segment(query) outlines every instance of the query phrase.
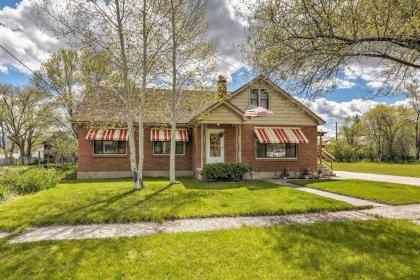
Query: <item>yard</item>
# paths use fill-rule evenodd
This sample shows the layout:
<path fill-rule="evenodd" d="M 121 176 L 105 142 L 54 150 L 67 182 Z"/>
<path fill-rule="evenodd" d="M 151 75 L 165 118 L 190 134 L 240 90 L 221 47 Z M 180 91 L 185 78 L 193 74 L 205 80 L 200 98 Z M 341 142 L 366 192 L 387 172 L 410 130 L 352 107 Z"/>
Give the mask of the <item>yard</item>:
<path fill-rule="evenodd" d="M 342 202 L 302 192 L 291 188 L 261 181 L 223 182 L 211 183 L 185 178 L 178 184 L 169 187 L 167 179 L 146 179 L 145 184 L 145 189 L 141 191 L 135 191 L 132 187 L 132 183 L 128 180 L 102 180 L 68 181 L 60 184 L 55 188 L 28 195 L 12 198 L 0 204 L 0 229 L 7 230 L 22 229 L 30 225 L 63 224 L 81 224 L 158 220 L 178 218 L 253 215 L 267 215 L 353 209 L 352 205 Z"/>
<path fill-rule="evenodd" d="M 334 170 L 355 172 L 381 174 L 403 176 L 416 177 L 420 177 L 420 163 L 404 163 L 406 164 L 398 163 L 386 163 L 366 162 L 344 163 L 338 162 L 333 164 Z"/>
<path fill-rule="evenodd" d="M 327 223 L 307 225 L 294 225 L 265 228 L 247 228 L 210 232 L 171 234 L 159 234 L 147 237 L 65 241 L 56 241 L 19 244 L 10 244 L 0 241 L 0 279 L 23 279 L 30 276 L 36 279 L 334 279 L 420 279 L 420 269 L 418 265 L 420 248 L 420 227 L 406 221 L 390 220 L 378 220 L 365 222 Z"/>
<path fill-rule="evenodd" d="M 396 205 L 413 204 L 420 203 L 420 187 L 393 183 L 358 180 L 323 180 L 319 181 L 309 180 L 291 180 L 292 183 L 322 190 L 354 197 L 378 202 L 387 204 Z"/>

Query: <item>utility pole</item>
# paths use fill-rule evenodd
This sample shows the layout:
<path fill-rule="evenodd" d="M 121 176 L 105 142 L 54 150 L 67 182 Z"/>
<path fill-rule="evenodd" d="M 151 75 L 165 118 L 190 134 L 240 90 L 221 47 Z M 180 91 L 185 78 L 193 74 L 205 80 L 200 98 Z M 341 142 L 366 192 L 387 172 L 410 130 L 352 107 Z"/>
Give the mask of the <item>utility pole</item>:
<path fill-rule="evenodd" d="M 336 137 L 336 141 L 338 141 L 338 122 L 336 122 L 335 127 Z"/>

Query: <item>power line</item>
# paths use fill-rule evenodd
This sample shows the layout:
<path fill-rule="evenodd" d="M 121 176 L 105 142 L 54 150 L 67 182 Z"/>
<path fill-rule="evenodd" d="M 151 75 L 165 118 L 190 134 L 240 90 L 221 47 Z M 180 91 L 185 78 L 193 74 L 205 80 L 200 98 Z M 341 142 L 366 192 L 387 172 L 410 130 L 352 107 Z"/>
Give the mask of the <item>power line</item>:
<path fill-rule="evenodd" d="M 54 91 L 59 94 L 61 93 L 52 85 L 42 77 L 43 76 L 33 70 L 28 66 L 21 60 L 17 57 L 10 51 L 7 48 L 0 44 L 0 48 L 2 49 L 13 58 L 17 61 L 28 70 L 35 76 L 37 77 L 49 87 Z"/>

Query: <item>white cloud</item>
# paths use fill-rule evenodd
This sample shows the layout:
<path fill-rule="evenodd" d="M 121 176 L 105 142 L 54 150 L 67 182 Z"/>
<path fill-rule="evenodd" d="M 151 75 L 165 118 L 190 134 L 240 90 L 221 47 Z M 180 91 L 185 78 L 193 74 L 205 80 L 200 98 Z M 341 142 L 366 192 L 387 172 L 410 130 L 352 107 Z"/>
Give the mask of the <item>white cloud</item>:
<path fill-rule="evenodd" d="M 37 70 L 40 66 L 41 62 L 46 59 L 56 50 L 63 45 L 54 36 L 48 33 L 42 25 L 40 16 L 36 11 L 32 5 L 35 0 L 22 0 L 15 8 L 5 7 L 0 10 L 0 43 L 33 70 Z M 4 72 L 7 67 L 11 66 L 19 71 L 29 74 L 31 72 L 23 66 L 8 54 L 0 50 L 0 71 Z"/>
<path fill-rule="evenodd" d="M 327 121 L 331 119 L 343 119 L 347 116 L 362 115 L 375 106 L 380 103 L 372 100 L 355 99 L 345 102 L 339 102 L 328 100 L 324 98 L 320 98 L 315 101 L 308 103 L 311 109 L 325 120 Z"/>
<path fill-rule="evenodd" d="M 326 121 L 326 125 L 319 129 L 327 132 L 326 137 L 328 138 L 335 137 L 335 123 L 341 124 L 347 116 L 353 116 L 357 115 L 362 116 L 368 111 L 374 107 L 379 104 L 384 104 L 383 102 L 379 102 L 371 100 L 356 99 L 350 100 L 352 101 L 339 102 L 328 100 L 325 98 L 320 98 L 316 100 L 309 102 L 308 101 L 304 102 L 311 110 L 317 114 Z M 397 101 L 389 105 L 396 106 L 408 106 L 408 100 L 400 100 L 402 101 Z"/>

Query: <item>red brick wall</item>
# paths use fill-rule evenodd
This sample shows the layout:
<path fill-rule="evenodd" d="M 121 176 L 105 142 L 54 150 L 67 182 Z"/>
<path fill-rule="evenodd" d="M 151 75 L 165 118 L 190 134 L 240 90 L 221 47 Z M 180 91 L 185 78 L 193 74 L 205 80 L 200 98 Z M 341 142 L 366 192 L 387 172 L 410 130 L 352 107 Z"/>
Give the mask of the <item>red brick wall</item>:
<path fill-rule="evenodd" d="M 301 127 L 303 132 L 309 140 L 309 144 L 298 144 L 297 159 L 256 159 L 256 147 L 255 143 L 254 126 L 250 125 L 242 125 L 242 162 L 255 166 L 257 172 L 277 172 L 286 167 L 291 171 L 309 168 L 316 171 L 317 161 L 317 126 L 305 127 Z M 93 156 L 93 149 L 91 141 L 84 140 L 88 130 L 84 128 L 79 128 L 78 138 L 79 148 L 79 159 L 78 166 L 80 172 L 97 171 L 130 171 L 129 155 L 121 156 Z M 201 128 L 198 126 L 189 131 L 190 140 L 186 145 L 186 151 L 185 156 L 176 156 L 176 170 L 190 170 L 194 171 L 201 165 Z M 153 144 L 150 140 L 150 129 L 146 129 L 144 137 L 145 149 L 144 171 L 169 171 L 169 156 L 153 156 Z M 208 128 L 221 128 L 225 130 L 225 162 L 235 162 L 236 158 L 236 130 L 235 125 L 208 125 Z"/>
<path fill-rule="evenodd" d="M 254 166 L 257 172 L 276 172 L 280 171 L 284 168 L 287 168 L 291 171 L 299 171 L 304 168 L 309 168 L 313 171 L 316 170 L 317 164 L 317 126 L 312 126 L 300 127 L 305 135 L 309 139 L 309 144 L 298 144 L 297 155 L 297 159 L 256 159 L 256 148 L 255 141 L 254 126 L 250 125 L 242 125 L 242 162 Z"/>
<path fill-rule="evenodd" d="M 128 142 L 127 145 L 127 155 L 103 156 L 104 155 L 96 156 L 93 155 L 93 151 L 92 142 L 85 139 L 88 129 L 79 127 L 78 132 L 79 157 L 78 166 L 78 171 L 84 172 L 95 171 L 129 171 L 130 169 Z M 161 155 L 157 156 L 153 155 L 153 144 L 150 140 L 150 129 L 145 129 L 144 138 L 144 171 L 169 171 L 169 155 Z M 193 143 L 191 138 L 190 141 L 186 144 L 185 155 L 176 155 L 176 170 L 192 170 L 192 155 Z M 136 150 L 138 147 L 136 138 L 136 140 Z"/>

